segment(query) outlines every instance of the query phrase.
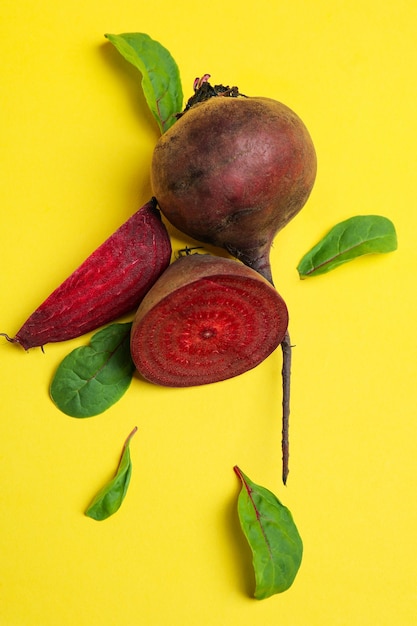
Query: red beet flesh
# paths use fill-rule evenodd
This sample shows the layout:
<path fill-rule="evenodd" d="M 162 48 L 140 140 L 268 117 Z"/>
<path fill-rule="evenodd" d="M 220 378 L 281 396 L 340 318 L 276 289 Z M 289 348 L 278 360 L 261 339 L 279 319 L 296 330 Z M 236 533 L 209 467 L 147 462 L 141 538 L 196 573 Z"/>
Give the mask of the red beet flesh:
<path fill-rule="evenodd" d="M 283 104 L 271 99 L 218 96 L 192 106 L 159 140 L 154 150 L 151 173 L 153 191 L 162 212 L 175 227 L 198 240 L 222 247 L 272 281 L 269 259 L 270 248 L 274 236 L 302 209 L 310 194 L 316 177 L 316 155 L 311 138 L 304 124 L 294 112 Z"/>
<path fill-rule="evenodd" d="M 131 355 L 138 371 L 146 380 L 163 386 L 182 387 L 207 384 L 227 379 L 241 374 L 261 363 L 283 340 L 288 324 L 288 312 L 285 303 L 272 285 L 255 271 L 236 261 L 210 255 L 194 254 L 178 259 L 164 272 L 142 301 L 133 323 L 131 335 Z"/>
<path fill-rule="evenodd" d="M 171 244 L 168 234 L 153 199 L 141 208 L 83 262 L 36 310 L 23 325 L 12 340 L 26 349 L 47 344 L 72 339 L 113 321 L 136 308 L 145 294 L 169 264 L 171 256 Z"/>

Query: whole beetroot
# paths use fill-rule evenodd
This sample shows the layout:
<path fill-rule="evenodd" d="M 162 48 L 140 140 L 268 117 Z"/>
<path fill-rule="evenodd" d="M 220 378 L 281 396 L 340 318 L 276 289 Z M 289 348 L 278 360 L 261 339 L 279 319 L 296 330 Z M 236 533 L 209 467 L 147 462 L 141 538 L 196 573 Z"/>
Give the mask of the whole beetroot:
<path fill-rule="evenodd" d="M 163 213 L 175 227 L 196 239 L 223 248 L 272 282 L 269 257 L 271 244 L 275 236 L 301 209 L 307 201 L 315 181 L 317 164 L 313 142 L 302 120 L 285 105 L 272 99 L 257 97 L 230 97 L 222 93 L 198 103 L 198 88 L 196 101 L 159 140 L 154 151 L 151 170 L 153 192 Z"/>

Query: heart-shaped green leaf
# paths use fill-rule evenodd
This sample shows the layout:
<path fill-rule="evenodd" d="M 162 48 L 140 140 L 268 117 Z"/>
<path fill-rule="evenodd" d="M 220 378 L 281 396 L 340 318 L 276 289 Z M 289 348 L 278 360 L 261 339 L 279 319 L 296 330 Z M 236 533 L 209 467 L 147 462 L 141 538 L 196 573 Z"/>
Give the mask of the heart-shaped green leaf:
<path fill-rule="evenodd" d="M 118 35 L 108 34 L 104 35 L 115 47 L 126 60 L 139 70 L 142 76 L 142 87 L 147 103 L 157 122 L 162 133 L 166 131 L 176 120 L 175 115 L 182 111 L 183 95 L 179 69 L 174 59 L 167 49 L 144 33 L 125 33 Z"/>
<path fill-rule="evenodd" d="M 130 353 L 130 336 L 131 322 L 122 324 L 113 324 L 99 331 L 91 338 L 90 345 L 77 348 L 67 355 L 60 364 L 51 383 L 50 394 L 57 407 L 64 413 L 73 417 L 82 418 L 94 416 L 106 410 L 122 397 L 130 385 L 135 368 Z"/>
<path fill-rule="evenodd" d="M 301 538 L 288 508 L 283 505 L 274 494 L 265 488 L 254 483 L 235 465 L 234 469 L 242 484 L 242 488 L 238 498 L 238 513 L 241 526 L 252 551 L 256 584 L 255 599 L 264 599 L 272 595 L 284 592 L 291 586 L 299 569 L 302 560 L 303 546 Z"/>
<path fill-rule="evenodd" d="M 384 253 L 394 251 L 397 247 L 397 241 L 396 232 L 393 224 L 388 218 L 377 215 L 365 215 L 361 216 L 355 216 L 339 223 L 330 230 L 319 243 L 314 246 L 301 260 L 297 268 L 301 279 L 329 272 L 342 264 L 362 255 L 373 253 Z"/>

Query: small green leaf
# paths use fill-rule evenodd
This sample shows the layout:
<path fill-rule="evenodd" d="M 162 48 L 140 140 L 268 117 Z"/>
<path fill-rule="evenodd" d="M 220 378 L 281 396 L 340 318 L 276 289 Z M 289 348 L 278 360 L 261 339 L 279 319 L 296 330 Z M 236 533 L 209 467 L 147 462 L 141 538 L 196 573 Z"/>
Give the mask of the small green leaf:
<path fill-rule="evenodd" d="M 116 474 L 113 479 L 106 484 L 97 494 L 92 501 L 85 512 L 85 515 L 98 521 L 106 519 L 118 511 L 125 497 L 130 482 L 132 467 L 130 452 L 130 442 L 138 427 L 135 427 L 126 440 L 123 449 L 121 457 Z"/>
<path fill-rule="evenodd" d="M 389 219 L 378 215 L 365 215 L 352 217 L 334 226 L 317 245 L 312 248 L 302 259 L 297 268 L 301 279 L 329 272 L 342 264 L 362 255 L 373 253 L 386 253 L 397 249 L 397 239 L 394 225 Z"/>
<path fill-rule="evenodd" d="M 302 541 L 290 512 L 278 499 L 272 492 L 252 482 L 236 465 L 234 469 L 243 484 L 238 500 L 238 514 L 243 532 L 247 539 L 252 551 L 256 585 L 254 596 L 258 599 L 264 599 L 272 595 L 286 591 L 292 584 L 301 564 L 303 549 Z"/>
<path fill-rule="evenodd" d="M 115 47 L 125 59 L 138 69 L 142 76 L 142 87 L 147 103 L 157 122 L 162 133 L 166 131 L 176 120 L 175 115 L 182 110 L 183 100 L 183 95 L 179 69 L 175 61 L 167 49 L 146 34 L 140 33 L 126 33 L 118 35 L 108 34 L 104 35 Z"/>
<path fill-rule="evenodd" d="M 122 397 L 130 385 L 135 368 L 130 353 L 130 336 L 131 322 L 122 324 L 113 324 L 97 332 L 90 340 L 90 345 L 77 348 L 65 357 L 57 369 L 50 388 L 50 395 L 57 407 L 63 412 L 73 417 L 82 418 L 94 416 L 106 410 Z"/>

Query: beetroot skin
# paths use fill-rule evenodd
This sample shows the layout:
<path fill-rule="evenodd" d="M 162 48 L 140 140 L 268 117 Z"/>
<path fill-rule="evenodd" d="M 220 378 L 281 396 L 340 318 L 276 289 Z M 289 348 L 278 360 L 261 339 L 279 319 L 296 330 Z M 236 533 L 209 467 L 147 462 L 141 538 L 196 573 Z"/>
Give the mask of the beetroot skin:
<path fill-rule="evenodd" d="M 131 332 L 131 354 L 138 372 L 147 380 L 163 386 L 182 387 L 207 384 L 237 376 L 257 366 L 282 342 L 288 326 L 288 312 L 285 303 L 272 285 L 255 271 L 235 260 L 201 254 L 192 254 L 175 260 L 157 281 L 144 298 L 136 313 Z"/>
<path fill-rule="evenodd" d="M 136 308 L 145 294 L 169 264 L 171 256 L 171 243 L 166 229 L 153 199 L 140 209 L 82 263 L 38 308 L 26 321 L 11 341 L 19 344 L 26 349 L 52 342 L 59 342 L 77 337 L 112 321 Z"/>
<path fill-rule="evenodd" d="M 316 154 L 310 135 L 300 118 L 284 104 L 268 98 L 229 97 L 221 95 L 193 105 L 180 118 L 159 140 L 154 151 L 151 170 L 153 192 L 163 213 L 175 227 L 198 240 L 224 248 L 272 282 L 269 258 L 271 244 L 274 237 L 302 208 L 310 195 L 316 176 Z"/>

